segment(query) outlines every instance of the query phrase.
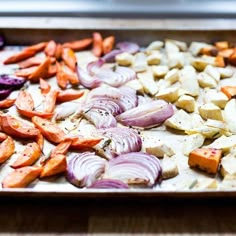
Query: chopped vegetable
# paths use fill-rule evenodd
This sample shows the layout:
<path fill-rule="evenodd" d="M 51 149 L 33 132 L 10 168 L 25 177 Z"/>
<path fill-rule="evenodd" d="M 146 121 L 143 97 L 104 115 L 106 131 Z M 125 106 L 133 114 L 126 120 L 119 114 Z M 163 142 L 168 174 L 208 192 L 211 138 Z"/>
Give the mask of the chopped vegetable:
<path fill-rule="evenodd" d="M 103 40 L 101 34 L 97 32 L 94 32 L 93 35 L 93 47 L 92 51 L 95 56 L 100 57 L 102 55 L 103 51 Z"/>
<path fill-rule="evenodd" d="M 4 162 L 12 156 L 15 150 L 15 144 L 13 140 L 9 135 L 0 145 L 0 163 L 3 163 Z"/>
<path fill-rule="evenodd" d="M 1 101 L 0 102 L 0 109 L 5 109 L 9 108 L 14 105 L 16 99 L 6 99 Z"/>
<path fill-rule="evenodd" d="M 216 174 L 218 170 L 219 163 L 222 156 L 222 150 L 220 150 L 212 148 L 200 148 L 194 150 L 189 154 L 189 158 L 188 163 L 190 167 L 197 167 L 205 171 L 210 174 Z"/>

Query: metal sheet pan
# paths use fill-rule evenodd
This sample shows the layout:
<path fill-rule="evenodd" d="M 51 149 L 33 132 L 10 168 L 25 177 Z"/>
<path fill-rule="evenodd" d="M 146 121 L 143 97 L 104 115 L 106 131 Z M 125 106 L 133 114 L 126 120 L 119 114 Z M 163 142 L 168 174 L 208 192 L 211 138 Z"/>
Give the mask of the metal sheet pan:
<path fill-rule="evenodd" d="M 234 21 L 223 21 L 202 20 L 198 22 L 190 20 L 137 20 L 117 20 L 113 22 L 112 19 L 101 19 L 96 21 L 89 19 L 69 19 L 65 18 L 64 21 L 60 18 L 56 19 L 44 18 L 3 18 L 0 22 L 0 33 L 6 37 L 8 44 L 17 45 L 25 45 L 47 40 L 54 38 L 57 42 L 62 42 L 89 36 L 95 30 L 99 30 L 102 34 L 107 35 L 114 34 L 118 41 L 125 40 L 135 41 L 141 45 L 146 45 L 152 41 L 160 39 L 161 40 L 168 38 L 186 41 L 186 42 L 197 41 L 211 42 L 217 40 L 228 40 L 234 42 L 236 35 L 236 25 Z M 230 191 L 226 190 L 212 191 L 195 191 L 191 190 L 187 191 L 172 191 L 153 189 L 110 190 L 96 190 L 69 188 L 48 187 L 44 189 L 42 185 L 42 188 L 33 189 L 35 188 L 8 190 L 0 190 L 0 196 L 28 197 L 80 197 L 84 198 L 109 197 L 181 197 L 193 198 L 198 197 L 236 197 L 236 190 Z"/>

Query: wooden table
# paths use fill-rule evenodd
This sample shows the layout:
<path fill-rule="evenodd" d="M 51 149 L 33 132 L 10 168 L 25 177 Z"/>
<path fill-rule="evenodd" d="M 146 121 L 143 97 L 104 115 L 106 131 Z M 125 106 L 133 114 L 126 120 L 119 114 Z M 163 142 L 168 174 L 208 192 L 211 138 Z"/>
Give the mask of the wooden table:
<path fill-rule="evenodd" d="M 163 234 L 197 234 L 201 233 L 218 235 L 220 234 L 231 235 L 236 233 L 236 216 L 235 218 L 236 206 L 234 200 L 210 199 L 206 200 L 196 199 L 192 200 L 186 199 L 155 199 L 155 198 L 139 200 L 131 199 L 77 199 L 46 199 L 42 198 L 34 199 L 24 199 L 18 200 L 11 198 L 9 199 L 1 199 L 0 222 L 0 229 L 1 233 L 12 235 L 29 234 L 43 235 L 51 233 L 53 235 L 83 235 L 87 234 L 113 235 L 118 232 L 127 235 L 134 234 L 138 235 L 142 234 L 146 235 Z"/>

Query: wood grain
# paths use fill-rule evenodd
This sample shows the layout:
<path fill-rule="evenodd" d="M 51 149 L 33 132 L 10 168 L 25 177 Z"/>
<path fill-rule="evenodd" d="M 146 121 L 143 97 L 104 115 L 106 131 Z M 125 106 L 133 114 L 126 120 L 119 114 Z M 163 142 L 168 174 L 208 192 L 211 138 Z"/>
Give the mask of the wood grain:
<path fill-rule="evenodd" d="M 151 199 L 147 200 L 123 199 L 117 199 L 109 201 L 98 199 L 92 201 L 84 199 L 77 200 L 73 199 L 66 199 L 54 200 L 42 199 L 38 201 L 28 199 L 20 200 L 13 199 L 9 200 L 1 200 L 0 225 L 0 230 L 3 235 L 45 235 L 50 233 L 50 235 L 113 235 L 117 233 L 124 235 L 178 235 L 182 234 L 193 235 L 199 235 L 200 233 L 213 235 L 232 235 L 236 233 L 236 218 L 234 217 L 236 208 L 234 202 L 228 200 L 214 201 L 205 201 L 201 200 L 189 201 L 185 199 L 180 200 L 161 200 Z"/>

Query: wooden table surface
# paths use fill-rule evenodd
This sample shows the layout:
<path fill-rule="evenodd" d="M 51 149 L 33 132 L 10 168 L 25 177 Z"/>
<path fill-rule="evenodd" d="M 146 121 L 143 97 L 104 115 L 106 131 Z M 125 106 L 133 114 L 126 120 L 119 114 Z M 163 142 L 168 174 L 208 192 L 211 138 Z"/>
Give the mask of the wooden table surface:
<path fill-rule="evenodd" d="M 205 200 L 197 199 L 192 200 L 186 199 L 160 199 L 156 198 L 136 199 L 74 199 L 67 198 L 61 199 L 46 199 L 42 198 L 34 199 L 26 198 L 22 199 L 10 198 L 1 199 L 0 214 L 0 229 L 1 235 L 99 235 L 113 235 L 117 233 L 124 235 L 167 235 L 189 234 L 199 235 L 200 233 L 213 235 L 229 235 L 236 234 L 236 216 L 235 218 L 236 207 L 235 200 L 219 199 L 209 199 Z"/>

